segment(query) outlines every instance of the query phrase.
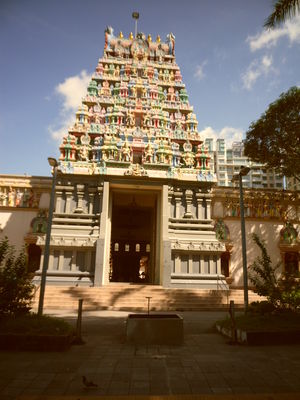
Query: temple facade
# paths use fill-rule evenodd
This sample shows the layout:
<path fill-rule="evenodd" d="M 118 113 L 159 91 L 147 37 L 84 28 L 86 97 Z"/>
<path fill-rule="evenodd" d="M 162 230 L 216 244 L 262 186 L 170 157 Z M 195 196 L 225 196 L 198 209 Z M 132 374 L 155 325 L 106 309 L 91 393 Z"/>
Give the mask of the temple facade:
<path fill-rule="evenodd" d="M 218 188 L 209 153 L 197 129 L 198 122 L 188 99 L 188 95 L 175 59 L 175 37 L 171 32 L 163 43 L 158 35 L 155 41 L 141 33 L 124 38 L 122 32 L 116 37 L 109 26 L 105 32 L 104 55 L 100 59 L 76 114 L 76 120 L 63 139 L 60 149 L 47 281 L 54 284 L 85 285 L 101 286 L 121 282 L 160 285 L 167 287 L 191 287 L 213 289 L 230 285 L 241 286 L 242 262 L 241 258 L 238 190 L 233 188 Z M 297 229 L 299 218 L 299 198 L 295 192 L 259 191 L 248 189 L 245 198 L 248 248 L 253 248 L 250 233 L 254 232 L 269 236 L 272 255 L 283 260 L 283 264 L 299 268 L 299 243 Z M 25 242 L 31 246 L 31 269 L 35 271 L 37 282 L 41 274 L 47 221 L 47 200 L 49 196 L 51 180 L 46 178 L 25 179 L 15 176 L 15 183 L 9 182 L 10 177 L 0 176 L 0 207 L 2 221 L 8 221 L 24 212 L 31 221 L 23 233 Z M 2 222 L 2 237 L 9 225 Z"/>

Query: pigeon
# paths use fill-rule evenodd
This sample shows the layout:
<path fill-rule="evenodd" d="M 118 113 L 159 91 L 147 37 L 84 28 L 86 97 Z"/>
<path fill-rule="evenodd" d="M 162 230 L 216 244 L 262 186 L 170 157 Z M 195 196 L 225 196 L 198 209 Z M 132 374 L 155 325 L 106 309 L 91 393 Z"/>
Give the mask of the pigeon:
<path fill-rule="evenodd" d="M 85 376 L 82 376 L 82 380 L 83 384 L 86 388 L 95 388 L 99 386 L 93 382 L 88 380 Z"/>

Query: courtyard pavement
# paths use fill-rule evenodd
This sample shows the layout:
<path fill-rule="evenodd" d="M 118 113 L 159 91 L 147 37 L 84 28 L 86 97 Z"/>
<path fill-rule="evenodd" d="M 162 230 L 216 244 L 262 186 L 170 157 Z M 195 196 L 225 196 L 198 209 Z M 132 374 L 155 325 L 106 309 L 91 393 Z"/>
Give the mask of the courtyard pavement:
<path fill-rule="evenodd" d="M 185 340 L 182 346 L 151 345 L 137 346 L 125 342 L 125 321 L 128 313 L 107 311 L 91 312 L 83 311 L 82 334 L 85 344 L 73 346 L 69 351 L 60 353 L 36 352 L 0 352 L 0 400 L 8 400 L 19 398 L 41 399 L 62 396 L 77 399 L 92 396 L 98 399 L 108 396 L 127 395 L 131 399 L 135 395 L 173 395 L 178 399 L 180 394 L 221 395 L 225 398 L 243 398 L 243 394 L 261 394 L 261 398 L 269 398 L 263 395 L 269 393 L 277 394 L 276 398 L 286 398 L 281 394 L 286 393 L 289 399 L 300 399 L 300 345 L 260 346 L 250 346 L 230 345 L 227 339 L 216 333 L 213 327 L 215 321 L 224 317 L 227 312 L 178 312 L 184 319 Z M 64 317 L 75 326 L 76 318 L 75 313 L 55 312 L 50 314 Z M 96 388 L 86 389 L 81 382 L 83 375 L 97 384 Z"/>

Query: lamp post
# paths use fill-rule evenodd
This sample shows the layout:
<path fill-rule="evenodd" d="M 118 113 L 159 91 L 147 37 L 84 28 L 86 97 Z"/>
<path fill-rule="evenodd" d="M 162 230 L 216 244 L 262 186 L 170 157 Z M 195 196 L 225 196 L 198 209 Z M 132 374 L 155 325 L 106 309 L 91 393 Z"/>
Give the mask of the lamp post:
<path fill-rule="evenodd" d="M 51 230 L 53 215 L 54 204 L 55 192 L 55 188 L 57 173 L 57 168 L 58 164 L 56 159 L 49 157 L 48 160 L 49 164 L 53 169 L 52 185 L 50 199 L 49 211 L 47 227 L 45 244 L 43 264 L 41 277 L 40 290 L 38 309 L 38 314 L 40 317 L 43 313 L 44 296 L 45 292 L 46 278 L 49 260 L 49 252 L 50 244 Z"/>
<path fill-rule="evenodd" d="M 249 173 L 250 169 L 249 167 L 244 167 L 242 166 L 239 173 L 234 175 L 231 182 L 239 181 L 240 203 L 240 212 L 241 226 L 242 246 L 242 250 L 243 272 L 244 294 L 244 302 L 245 312 L 247 312 L 248 306 L 248 284 L 247 261 L 246 244 L 245 223 L 244 209 L 243 190 L 243 184 L 242 180 L 243 176 L 245 176 Z"/>

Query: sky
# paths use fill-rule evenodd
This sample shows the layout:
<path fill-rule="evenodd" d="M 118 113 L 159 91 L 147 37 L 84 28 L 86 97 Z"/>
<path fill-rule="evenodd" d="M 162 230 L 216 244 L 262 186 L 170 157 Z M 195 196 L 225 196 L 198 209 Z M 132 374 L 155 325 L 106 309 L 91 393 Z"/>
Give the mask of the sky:
<path fill-rule="evenodd" d="M 50 168 L 47 161 L 48 156 L 59 157 L 59 146 L 62 138 L 75 120 L 75 114 L 99 59 L 103 54 L 105 26 L 113 26 L 116 36 L 121 30 L 126 38 L 134 28 L 133 11 L 139 11 L 138 31 L 155 38 L 159 34 L 164 41 L 170 31 L 176 36 L 175 53 L 189 96 L 190 103 L 194 108 L 202 137 L 225 138 L 227 143 L 243 139 L 250 124 L 259 118 L 269 105 L 292 86 L 300 85 L 300 15 L 271 31 L 266 31 L 263 27 L 264 21 L 272 11 L 272 0 L 83 0 L 0 0 L 0 174 L 50 176 Z"/>

